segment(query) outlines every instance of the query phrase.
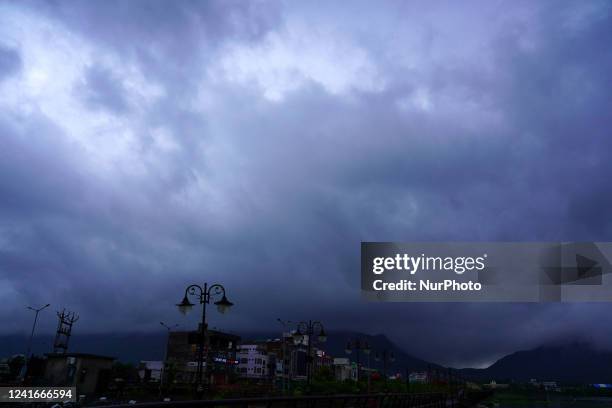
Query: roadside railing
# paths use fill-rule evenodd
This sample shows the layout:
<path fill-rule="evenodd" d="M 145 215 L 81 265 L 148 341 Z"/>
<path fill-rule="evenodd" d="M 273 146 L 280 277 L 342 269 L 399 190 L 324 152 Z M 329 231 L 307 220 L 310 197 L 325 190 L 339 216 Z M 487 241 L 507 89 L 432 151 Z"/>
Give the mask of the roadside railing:
<path fill-rule="evenodd" d="M 138 408 L 211 408 L 215 407 L 264 408 L 396 408 L 444 408 L 457 406 L 457 401 L 445 393 L 404 393 L 402 394 L 370 394 L 348 395 L 318 396 L 284 397 L 254 398 L 179 401 L 157 402 L 149 402 L 134 404 L 108 405 L 103 408 L 134 408 L 136 404 Z"/>

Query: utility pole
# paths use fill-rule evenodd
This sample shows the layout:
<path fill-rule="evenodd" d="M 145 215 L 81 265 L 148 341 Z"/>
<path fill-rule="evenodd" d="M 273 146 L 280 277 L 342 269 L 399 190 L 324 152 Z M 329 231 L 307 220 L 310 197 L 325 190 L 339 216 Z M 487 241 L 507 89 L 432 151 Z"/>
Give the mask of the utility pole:
<path fill-rule="evenodd" d="M 162 370 L 160 374 L 160 380 L 159 393 L 161 398 L 163 388 L 164 378 L 166 374 L 166 369 L 168 353 L 169 341 L 170 334 L 171 330 L 179 326 L 179 324 L 175 324 L 171 326 L 168 325 L 163 322 L 160 322 L 160 325 L 164 327 L 167 330 L 166 345 L 164 349 L 164 355 L 162 363 Z"/>

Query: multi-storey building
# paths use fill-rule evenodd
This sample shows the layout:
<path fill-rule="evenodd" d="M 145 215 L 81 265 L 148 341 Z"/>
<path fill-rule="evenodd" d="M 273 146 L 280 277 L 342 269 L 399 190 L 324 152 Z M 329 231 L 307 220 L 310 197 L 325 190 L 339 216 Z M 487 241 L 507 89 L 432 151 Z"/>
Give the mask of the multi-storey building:
<path fill-rule="evenodd" d="M 164 365 L 163 361 L 149 361 L 140 361 L 138 369 L 138 374 L 141 381 L 150 382 L 160 382 L 163 373 Z"/>
<path fill-rule="evenodd" d="M 286 332 L 281 338 L 251 341 L 239 346 L 237 357 L 239 361 L 238 371 L 241 378 L 267 380 L 275 383 L 278 388 L 286 389 L 291 381 L 303 381 L 307 379 L 308 357 L 308 336 L 304 336 L 300 342 L 296 344 L 292 333 Z M 312 364 L 313 374 L 316 374 L 321 367 L 328 367 L 333 372 L 333 358 L 322 350 L 312 347 Z"/>
<path fill-rule="evenodd" d="M 78 394 L 92 394 L 102 391 L 106 389 L 110 380 L 111 370 L 115 358 L 85 353 L 50 353 L 46 355 L 46 363 L 44 367 L 44 378 L 47 385 L 50 386 L 76 387 Z"/>
<path fill-rule="evenodd" d="M 277 383 L 275 384 L 284 389 L 292 380 L 296 381 L 305 380 L 307 376 L 307 339 L 296 345 L 291 333 L 284 333 L 282 338 L 250 341 L 240 346 L 238 355 L 239 363 L 239 374 L 241 378 L 264 379 Z M 328 357 L 324 357 L 321 361 L 326 363 Z M 317 364 L 316 357 L 312 363 Z M 313 354 L 318 350 L 313 349 Z"/>
<path fill-rule="evenodd" d="M 330 369 L 328 370 L 333 371 L 334 358 L 326 353 L 324 350 L 317 349 L 315 353 L 314 360 L 314 373 L 317 373 L 320 369 L 325 368 Z"/>
<path fill-rule="evenodd" d="M 240 340 L 240 336 L 209 329 L 207 333 L 207 338 L 205 342 L 208 346 L 204 351 L 204 372 L 208 374 L 206 381 L 212 384 L 225 384 L 229 382 L 230 378 L 236 375 L 236 368 L 238 364 L 236 357 L 237 345 Z M 168 370 L 173 373 L 174 380 L 180 383 L 193 383 L 196 379 L 197 363 L 201 337 L 200 331 L 176 331 L 170 333 L 167 346 L 167 360 Z M 211 367 L 206 368 L 207 361 Z"/>
<path fill-rule="evenodd" d="M 243 378 L 265 380 L 272 378 L 274 374 L 274 368 L 271 369 L 271 360 L 265 345 L 260 343 L 254 343 L 250 344 L 243 344 L 238 346 L 237 358 L 238 362 L 238 372 L 240 377 Z"/>
<path fill-rule="evenodd" d="M 265 346 L 269 357 L 270 363 L 269 367 L 271 375 L 277 383 L 279 387 L 284 388 L 291 378 L 291 351 L 294 347 L 292 333 L 284 333 L 282 338 L 270 339 L 260 343 Z"/>

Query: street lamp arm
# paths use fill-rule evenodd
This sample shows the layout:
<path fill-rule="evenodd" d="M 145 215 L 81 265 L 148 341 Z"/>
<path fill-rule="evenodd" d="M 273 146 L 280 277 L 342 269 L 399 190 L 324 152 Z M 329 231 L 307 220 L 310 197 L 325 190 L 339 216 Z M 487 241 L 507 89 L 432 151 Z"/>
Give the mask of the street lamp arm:
<path fill-rule="evenodd" d="M 325 330 L 323 324 L 319 321 L 300 321 L 302 322 L 296 323 L 296 327 L 299 334 L 305 335 L 312 336 L 317 332 L 321 335 L 325 336 Z"/>
<path fill-rule="evenodd" d="M 319 342 L 326 342 L 326 336 L 323 325 L 320 321 L 315 321 L 309 320 L 307 321 L 302 321 L 296 324 L 296 328 L 297 330 L 294 337 L 296 344 L 302 342 L 304 336 L 308 335 L 307 354 L 307 385 L 308 391 L 310 394 L 311 386 L 311 382 L 313 366 L 313 357 L 312 355 L 315 330 L 317 327 L 319 332 L 318 334 Z"/>
<path fill-rule="evenodd" d="M 27 308 L 28 309 L 38 313 L 39 312 L 50 306 L 50 304 L 47 304 L 37 309 L 30 306 L 26 306 Z"/>
<path fill-rule="evenodd" d="M 193 285 L 188 286 L 185 291 L 185 297 L 191 296 L 200 298 L 201 303 L 205 295 L 204 289 L 199 285 L 195 284 L 191 284 Z"/>
<path fill-rule="evenodd" d="M 185 313 L 195 306 L 188 298 L 191 297 L 197 299 L 202 308 L 201 321 L 199 331 L 199 345 L 197 359 L 196 382 L 197 386 L 195 391 L 199 394 L 203 388 L 202 379 L 205 373 L 204 370 L 208 370 L 209 366 L 208 362 L 209 356 L 208 348 L 206 344 L 208 341 L 206 315 L 206 308 L 213 296 L 221 296 L 221 299 L 213 303 L 217 306 L 219 312 L 223 313 L 234 305 L 227 299 L 225 288 L 220 284 L 214 284 L 209 286 L 207 282 L 203 286 L 192 284 L 186 287 L 183 300 L 177 304 L 180 312 Z M 160 322 L 162 326 L 166 327 L 169 334 L 171 329 L 177 325 L 171 327 L 166 325 L 162 322 Z"/>
<path fill-rule="evenodd" d="M 313 322 L 312 323 L 312 327 L 313 333 L 317 327 L 319 332 L 323 332 L 325 331 L 323 325 L 320 321 L 315 321 Z"/>
<path fill-rule="evenodd" d="M 169 331 L 179 326 L 179 324 L 169 325 L 163 322 L 160 322 L 160 325 L 167 329 Z"/>
<path fill-rule="evenodd" d="M 305 335 L 309 334 L 309 325 L 305 322 L 300 322 L 296 324 L 297 331 L 302 334 L 306 334 Z"/>
<path fill-rule="evenodd" d="M 225 297 L 225 288 L 220 284 L 212 284 L 208 289 L 208 291 L 206 295 L 209 299 L 213 296 L 222 295 L 220 296 Z"/>
<path fill-rule="evenodd" d="M 277 318 L 277 321 L 284 327 L 285 327 L 292 325 L 297 323 L 290 320 L 287 320 L 285 321 L 280 318 Z"/>

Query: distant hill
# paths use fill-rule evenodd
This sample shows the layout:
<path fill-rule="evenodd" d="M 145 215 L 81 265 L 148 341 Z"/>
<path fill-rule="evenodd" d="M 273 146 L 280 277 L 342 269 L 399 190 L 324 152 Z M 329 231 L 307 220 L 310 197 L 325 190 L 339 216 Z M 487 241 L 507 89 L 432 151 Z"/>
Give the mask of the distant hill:
<path fill-rule="evenodd" d="M 70 351 L 100 354 L 115 357 L 122 361 L 131 362 L 137 362 L 143 360 L 158 360 L 163 359 L 166 335 L 163 331 L 154 333 L 120 333 L 98 334 L 75 334 L 70 341 Z M 400 373 L 405 376 L 406 371 L 421 371 L 426 370 L 428 366 L 440 367 L 408 354 L 383 335 L 372 336 L 354 332 L 344 331 L 328 332 L 328 341 L 321 346 L 327 353 L 335 357 L 350 357 L 352 361 L 356 361 L 356 351 L 349 355 L 345 354 L 345 347 L 348 340 L 358 338 L 366 340 L 373 350 L 370 356 L 371 367 L 382 369 L 382 362 L 377 363 L 374 358 L 375 350 L 393 350 L 395 357 L 395 362 L 388 364 L 388 373 Z M 26 347 L 26 337 L 17 335 L 0 336 L 0 358 L 16 354 L 24 354 Z M 34 337 L 33 350 L 35 354 L 43 354 L 51 351 L 54 337 L 46 334 Z M 281 333 L 273 332 L 246 333 L 235 333 L 239 335 L 245 340 L 261 340 L 278 338 Z M 361 353 L 361 363 L 367 366 L 367 356 Z"/>
<path fill-rule="evenodd" d="M 598 350 L 585 343 L 575 343 L 543 346 L 530 350 L 516 352 L 502 358 L 486 369 L 466 369 L 458 370 L 464 377 L 475 380 L 488 382 L 494 380 L 500 383 L 511 381 L 527 381 L 532 378 L 539 380 L 552 380 L 567 383 L 612 383 L 612 352 Z M 71 340 L 70 351 L 92 353 L 112 356 L 124 362 L 137 362 L 141 360 L 159 360 L 163 357 L 166 338 L 166 334 L 161 331 L 152 333 L 75 334 Z M 393 350 L 397 360 L 389 366 L 388 373 L 400 373 L 405 376 L 406 371 L 425 371 L 428 367 L 437 368 L 441 367 L 408 354 L 382 334 L 373 336 L 347 331 L 328 332 L 328 339 L 322 348 L 329 354 L 335 357 L 347 357 L 345 350 L 347 340 L 358 338 L 367 340 L 373 350 Z M 0 357 L 25 353 L 27 337 L 16 335 L 0 336 Z M 33 352 L 39 355 L 51 351 L 53 340 L 52 335 L 41 335 L 35 337 L 33 344 Z M 277 338 L 281 334 L 277 332 L 268 332 L 250 333 L 237 333 L 245 340 L 261 340 Z M 370 357 L 371 367 L 382 369 L 382 364 L 374 361 L 374 351 Z M 367 365 L 367 358 L 362 352 L 361 362 Z M 356 356 L 354 351 L 349 357 L 355 362 Z"/>
<path fill-rule="evenodd" d="M 516 352 L 502 358 L 486 369 L 467 369 L 459 370 L 464 376 L 471 379 L 488 381 L 495 380 L 499 383 L 511 381 L 528 381 L 533 378 L 542 381 L 550 380 L 566 383 L 612 383 L 612 352 L 598 350 L 585 343 L 575 342 L 571 344 L 543 346 L 530 350 Z"/>

